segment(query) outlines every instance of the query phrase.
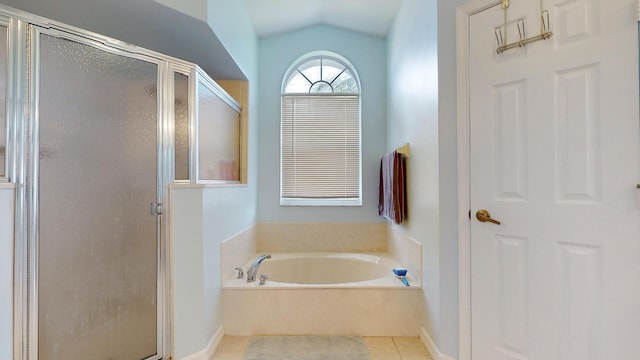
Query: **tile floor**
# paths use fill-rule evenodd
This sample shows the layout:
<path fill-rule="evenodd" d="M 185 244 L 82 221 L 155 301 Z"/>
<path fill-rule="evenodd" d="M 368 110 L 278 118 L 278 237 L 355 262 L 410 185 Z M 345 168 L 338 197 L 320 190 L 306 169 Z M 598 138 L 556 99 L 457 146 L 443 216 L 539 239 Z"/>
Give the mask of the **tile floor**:
<path fill-rule="evenodd" d="M 371 360 L 432 360 L 426 349 L 419 338 L 415 337 L 363 337 L 368 347 L 371 356 Z M 250 337 L 238 336 L 225 336 L 219 345 L 214 355 L 213 360 L 241 360 L 244 352 L 249 342 Z"/>

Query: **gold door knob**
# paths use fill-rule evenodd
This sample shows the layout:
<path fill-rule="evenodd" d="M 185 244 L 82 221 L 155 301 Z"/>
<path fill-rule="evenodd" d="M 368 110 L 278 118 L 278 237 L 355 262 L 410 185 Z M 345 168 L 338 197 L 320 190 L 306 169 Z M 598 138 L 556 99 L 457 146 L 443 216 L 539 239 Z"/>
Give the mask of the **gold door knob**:
<path fill-rule="evenodd" d="M 481 222 L 489 222 L 498 225 L 502 224 L 498 221 L 494 219 L 492 219 L 490 213 L 486 210 L 482 209 L 482 210 L 477 211 L 476 216 L 477 220 Z"/>

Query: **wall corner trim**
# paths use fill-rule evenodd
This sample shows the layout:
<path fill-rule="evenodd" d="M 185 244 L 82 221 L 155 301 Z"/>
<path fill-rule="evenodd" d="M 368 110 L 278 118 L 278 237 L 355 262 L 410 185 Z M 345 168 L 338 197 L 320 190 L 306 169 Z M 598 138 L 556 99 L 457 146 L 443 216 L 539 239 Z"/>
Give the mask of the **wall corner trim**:
<path fill-rule="evenodd" d="M 220 326 L 216 332 L 213 335 L 206 347 L 202 350 L 177 360 L 207 360 L 212 359 L 216 349 L 222 340 L 224 336 L 224 331 L 223 326 Z"/>
<path fill-rule="evenodd" d="M 435 360 L 457 360 L 456 358 L 452 357 L 441 352 L 429 334 L 424 327 L 420 327 L 420 338 L 422 342 L 431 356 Z"/>

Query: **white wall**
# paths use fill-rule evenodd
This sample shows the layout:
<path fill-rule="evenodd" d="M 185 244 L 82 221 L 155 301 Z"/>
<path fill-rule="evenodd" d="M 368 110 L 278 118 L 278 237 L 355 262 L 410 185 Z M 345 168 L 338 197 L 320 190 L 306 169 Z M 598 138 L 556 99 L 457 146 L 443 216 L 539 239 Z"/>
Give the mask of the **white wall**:
<path fill-rule="evenodd" d="M 439 156 L 440 234 L 440 322 L 438 346 L 442 352 L 457 358 L 458 353 L 458 214 L 465 209 L 458 209 L 457 166 L 457 100 L 456 55 L 456 7 L 469 2 L 468 0 L 438 0 L 438 88 L 439 102 L 438 116 L 439 122 Z"/>
<path fill-rule="evenodd" d="M 201 293 L 203 307 L 198 319 L 194 319 L 195 323 L 191 329 L 184 329 L 185 333 L 177 334 L 181 330 L 176 327 L 176 335 L 185 340 L 174 344 L 176 358 L 180 360 L 180 355 L 192 354 L 204 349 L 222 324 L 220 250 L 220 243 L 256 224 L 258 137 L 257 58 L 257 40 L 243 2 L 231 2 L 223 0 L 200 0 L 206 3 L 206 15 L 208 24 L 243 73 L 243 78 L 249 80 L 249 108 L 242 111 L 249 111 L 248 126 L 248 185 L 202 188 L 201 201 L 198 205 L 193 198 L 190 206 L 201 206 L 202 216 L 200 225 L 202 233 L 198 243 L 185 244 L 201 252 L 201 258 L 191 259 L 196 262 L 202 260 L 202 281 L 192 282 L 191 275 L 199 276 L 199 268 L 190 268 L 195 273 L 174 268 L 175 282 L 183 282 L 190 285 L 190 292 Z M 182 240 L 179 236 L 174 239 L 174 251 L 178 252 Z M 181 10 L 181 2 L 174 2 L 174 9 Z M 193 4 L 187 4 L 186 14 L 193 9 Z M 173 306 L 190 306 L 185 301 Z M 196 337 L 196 342 L 186 339 L 190 336 Z M 218 78 L 222 80 L 232 80 L 238 78 Z M 176 311 L 176 322 L 180 320 Z"/>
<path fill-rule="evenodd" d="M 258 47 L 258 42 L 243 1 L 208 0 L 208 22 L 231 56 L 242 71 L 249 82 L 249 108 L 242 111 L 248 111 L 248 184 L 244 186 L 216 188 L 205 188 L 203 194 L 204 245 L 203 249 L 205 254 L 204 269 L 205 311 L 203 315 L 205 322 L 205 333 L 208 341 L 222 325 L 220 250 L 221 242 L 249 228 L 257 223 L 258 155 L 258 126 L 259 122 L 258 99 Z"/>
<path fill-rule="evenodd" d="M 259 88 L 260 136 L 258 210 L 260 222 L 375 222 L 382 221 L 377 214 L 379 166 L 380 157 L 385 151 L 386 75 L 385 40 L 371 36 L 330 26 L 320 25 L 265 38 L 259 39 Z M 282 81 L 288 68 L 301 56 L 307 53 L 319 50 L 331 51 L 341 55 L 351 62 L 360 77 L 362 89 L 362 153 L 363 175 L 363 207 L 282 207 L 279 202 L 280 184 L 280 98 Z"/>
<path fill-rule="evenodd" d="M 180 359 L 202 351 L 223 324 L 221 294 L 221 242 L 252 226 L 255 222 L 255 198 L 250 198 L 251 187 L 246 186 L 213 188 L 195 185 L 176 185 L 171 191 L 172 243 L 172 270 L 174 322 L 174 359 Z"/>
<path fill-rule="evenodd" d="M 207 2 L 202 0 L 152 0 L 158 3 L 173 9 L 181 12 L 187 15 L 205 22 L 207 21 Z"/>
<path fill-rule="evenodd" d="M 251 84 L 257 85 L 258 40 L 256 36 L 249 16 L 243 1 L 213 0 L 204 0 L 208 3 L 207 12 L 207 22 L 232 58 L 237 66 L 244 72 L 244 74 Z M 256 104 L 256 101 L 251 101 L 250 104 Z"/>
<path fill-rule="evenodd" d="M 171 208 L 171 250 L 172 262 L 171 266 L 173 315 L 173 358 L 181 359 L 204 348 L 209 340 L 206 336 L 204 317 L 205 307 L 204 280 L 205 276 L 204 265 L 205 254 L 203 250 L 203 211 L 202 200 L 203 187 L 198 188 L 174 188 L 170 190 Z"/>
<path fill-rule="evenodd" d="M 14 188 L 12 184 L 0 184 L 0 359 L 11 359 L 13 355 L 13 346 L 12 339 L 13 325 L 12 321 L 13 317 L 13 256 L 14 250 L 13 246 L 14 212 Z"/>
<path fill-rule="evenodd" d="M 247 186 L 218 188 L 205 187 L 201 185 L 176 185 L 171 188 L 172 251 L 173 315 L 174 328 L 173 335 L 174 359 L 180 359 L 202 351 L 222 325 L 220 242 L 247 228 L 246 223 L 254 224 L 255 206 L 251 207 L 238 202 L 248 190 Z"/>
<path fill-rule="evenodd" d="M 389 86 L 387 131 L 387 144 L 410 142 L 412 156 L 407 161 L 408 220 L 398 228 L 421 243 L 423 247 L 423 285 L 425 302 L 423 318 L 423 325 L 437 343 L 439 338 L 440 300 L 440 264 L 439 253 L 440 249 L 439 212 L 438 110 L 437 7 L 436 1 L 405 0 L 402 4 L 388 39 L 388 68 Z"/>
<path fill-rule="evenodd" d="M 408 217 L 406 224 L 395 227 L 423 244 L 423 279 L 425 306 L 423 325 L 435 342 L 441 352 L 451 356 L 457 356 L 457 209 L 456 144 L 455 17 L 455 7 L 465 2 L 460 0 L 404 0 L 388 39 L 388 67 L 389 87 L 387 129 L 387 144 L 410 142 L 412 155 L 407 164 Z"/>

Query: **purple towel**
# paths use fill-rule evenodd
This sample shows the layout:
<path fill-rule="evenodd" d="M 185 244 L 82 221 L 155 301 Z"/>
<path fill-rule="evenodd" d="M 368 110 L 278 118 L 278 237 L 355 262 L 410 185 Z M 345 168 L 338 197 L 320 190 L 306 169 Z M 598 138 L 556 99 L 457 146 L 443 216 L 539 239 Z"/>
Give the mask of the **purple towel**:
<path fill-rule="evenodd" d="M 392 221 L 397 224 L 403 222 L 406 217 L 405 171 L 404 156 L 395 151 L 384 155 L 381 159 L 380 173 L 379 194 L 378 214 Z"/>

